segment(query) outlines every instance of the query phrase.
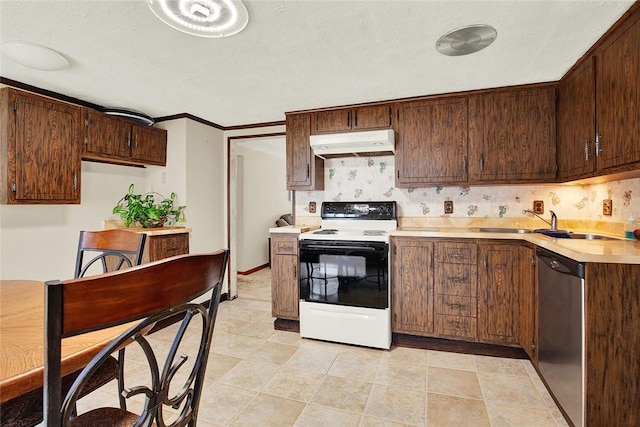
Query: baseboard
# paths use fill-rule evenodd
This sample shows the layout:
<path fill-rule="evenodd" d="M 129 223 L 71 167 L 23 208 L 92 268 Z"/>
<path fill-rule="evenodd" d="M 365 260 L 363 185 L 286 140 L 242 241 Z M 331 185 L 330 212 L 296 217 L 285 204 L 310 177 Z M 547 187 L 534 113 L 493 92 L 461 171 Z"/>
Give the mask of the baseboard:
<path fill-rule="evenodd" d="M 397 346 L 459 353 L 499 357 L 519 359 L 528 359 L 527 354 L 522 348 L 472 342 L 409 335 L 392 333 L 392 344 Z"/>
<path fill-rule="evenodd" d="M 261 265 L 246 271 L 237 271 L 237 274 L 240 275 L 249 275 L 256 272 L 269 267 L 269 263 L 268 263 Z"/>

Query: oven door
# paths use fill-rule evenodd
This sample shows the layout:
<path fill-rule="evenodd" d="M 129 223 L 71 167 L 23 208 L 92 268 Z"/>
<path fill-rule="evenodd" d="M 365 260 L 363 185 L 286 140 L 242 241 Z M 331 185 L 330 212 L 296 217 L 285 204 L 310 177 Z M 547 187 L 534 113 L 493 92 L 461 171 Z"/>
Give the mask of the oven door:
<path fill-rule="evenodd" d="M 385 309 L 389 307 L 388 277 L 389 261 L 389 244 L 384 242 L 357 241 L 309 240 L 301 240 L 299 253 L 300 259 L 300 298 L 305 301 L 358 307 Z"/>

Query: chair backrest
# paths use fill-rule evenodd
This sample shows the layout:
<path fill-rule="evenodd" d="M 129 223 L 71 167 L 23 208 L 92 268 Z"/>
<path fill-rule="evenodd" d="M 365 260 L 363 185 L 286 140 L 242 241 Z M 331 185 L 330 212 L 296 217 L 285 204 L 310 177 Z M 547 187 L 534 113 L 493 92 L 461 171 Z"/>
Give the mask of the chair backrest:
<path fill-rule="evenodd" d="M 65 424 L 70 418 L 81 390 L 103 361 L 120 348 L 137 344 L 145 355 L 151 375 L 151 384 L 125 388 L 125 398 L 142 393 L 146 398 L 143 412 L 139 417 L 140 425 L 165 426 L 162 413 L 163 406 L 179 408 L 179 425 L 195 425 L 216 314 L 228 258 L 228 249 L 208 254 L 192 254 L 173 257 L 103 275 L 73 279 L 65 282 L 53 281 L 46 282 L 46 336 L 44 398 L 46 426 L 54 427 Z M 116 338 L 99 352 L 84 369 L 63 401 L 61 394 L 61 342 L 63 338 L 127 323 L 139 319 L 144 319 Z M 160 363 L 146 337 L 157 323 L 180 316 L 181 322 L 164 363 Z M 197 353 L 190 364 L 185 363 L 188 357 L 177 353 L 188 327 L 195 324 L 200 331 L 200 342 Z M 213 292 L 209 301 L 196 303 L 192 300 L 208 292 Z"/>
<path fill-rule="evenodd" d="M 81 231 L 78 244 L 74 278 L 84 277 L 88 271 L 97 266 L 102 268 L 96 272 L 101 274 L 126 268 L 141 264 L 147 234 L 133 232 L 120 229 L 111 229 L 98 231 Z"/>

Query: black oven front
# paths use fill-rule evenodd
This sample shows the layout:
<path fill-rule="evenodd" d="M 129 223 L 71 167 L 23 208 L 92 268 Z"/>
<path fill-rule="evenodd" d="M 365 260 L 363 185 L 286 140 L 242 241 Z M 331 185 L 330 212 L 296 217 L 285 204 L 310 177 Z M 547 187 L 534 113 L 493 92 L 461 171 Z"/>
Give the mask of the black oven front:
<path fill-rule="evenodd" d="M 310 302 L 369 308 L 385 309 L 389 307 L 389 243 L 378 241 L 306 240 L 300 240 L 300 299 Z"/>

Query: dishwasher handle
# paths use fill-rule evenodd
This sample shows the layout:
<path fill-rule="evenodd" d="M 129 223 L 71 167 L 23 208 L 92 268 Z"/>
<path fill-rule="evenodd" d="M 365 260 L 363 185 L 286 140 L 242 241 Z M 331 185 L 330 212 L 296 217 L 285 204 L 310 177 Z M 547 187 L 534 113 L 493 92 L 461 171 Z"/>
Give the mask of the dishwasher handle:
<path fill-rule="evenodd" d="M 585 264 L 562 256 L 553 252 L 538 247 L 535 252 L 539 259 L 539 265 L 542 263 L 559 273 L 568 274 L 583 279 L 585 276 L 584 272 L 585 268 Z"/>

